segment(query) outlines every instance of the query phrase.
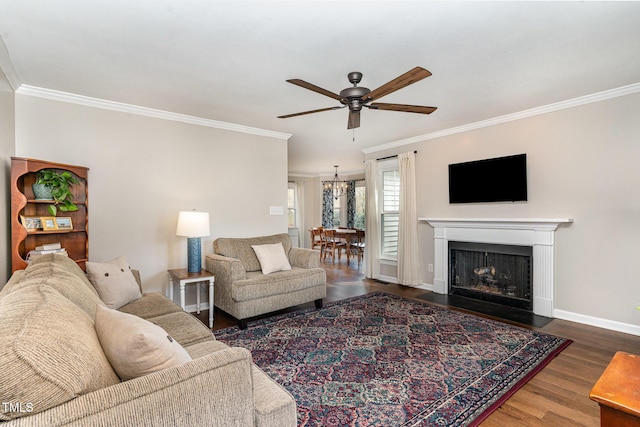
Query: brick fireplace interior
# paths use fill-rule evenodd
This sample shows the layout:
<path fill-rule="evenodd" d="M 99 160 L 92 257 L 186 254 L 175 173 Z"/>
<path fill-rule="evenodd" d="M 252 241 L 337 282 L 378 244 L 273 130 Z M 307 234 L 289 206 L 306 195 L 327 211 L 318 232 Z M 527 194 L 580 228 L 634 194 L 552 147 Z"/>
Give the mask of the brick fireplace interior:
<path fill-rule="evenodd" d="M 525 310 L 532 311 L 532 272 L 532 246 L 526 246 L 504 245 L 449 241 L 449 294 L 462 296 Z"/>

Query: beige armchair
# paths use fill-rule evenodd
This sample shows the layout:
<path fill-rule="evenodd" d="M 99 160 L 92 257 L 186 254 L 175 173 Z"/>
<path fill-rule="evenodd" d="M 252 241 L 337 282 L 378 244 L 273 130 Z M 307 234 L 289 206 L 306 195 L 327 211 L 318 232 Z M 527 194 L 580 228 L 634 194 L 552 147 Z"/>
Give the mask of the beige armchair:
<path fill-rule="evenodd" d="M 322 299 L 326 297 L 326 272 L 320 266 L 320 253 L 315 250 L 300 248 L 293 248 L 288 234 L 277 234 L 277 235 L 248 238 L 219 238 L 214 241 L 214 254 L 208 254 L 205 258 L 206 269 L 215 275 L 214 305 L 237 319 L 241 328 L 245 329 L 250 318 L 308 302 L 314 301 L 317 308 L 322 308 Z M 264 245 L 281 243 L 292 270 L 279 271 L 264 274 L 252 245 Z"/>

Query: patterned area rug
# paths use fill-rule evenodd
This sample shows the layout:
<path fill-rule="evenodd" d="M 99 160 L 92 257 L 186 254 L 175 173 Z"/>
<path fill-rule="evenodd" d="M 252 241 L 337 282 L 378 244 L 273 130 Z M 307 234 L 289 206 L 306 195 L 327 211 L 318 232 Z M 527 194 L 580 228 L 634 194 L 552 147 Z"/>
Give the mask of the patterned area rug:
<path fill-rule="evenodd" d="M 246 331 L 235 327 L 215 331 L 216 338 L 230 345 L 249 349 L 256 364 L 293 394 L 298 404 L 298 426 L 462 426 L 477 425 L 567 346 L 572 341 L 384 293 L 375 293 L 327 304 L 322 310 L 308 309 L 252 323 Z"/>

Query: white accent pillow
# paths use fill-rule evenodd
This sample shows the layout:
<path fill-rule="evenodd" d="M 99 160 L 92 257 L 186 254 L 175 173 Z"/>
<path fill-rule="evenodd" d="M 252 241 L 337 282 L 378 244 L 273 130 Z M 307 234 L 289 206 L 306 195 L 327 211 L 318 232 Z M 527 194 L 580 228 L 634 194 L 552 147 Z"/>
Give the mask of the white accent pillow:
<path fill-rule="evenodd" d="M 107 263 L 86 262 L 86 268 L 89 279 L 97 291 L 101 299 L 107 307 L 117 309 L 130 302 L 141 298 L 140 288 L 135 278 L 125 257 L 121 256 Z"/>
<path fill-rule="evenodd" d="M 124 381 L 142 376 L 188 362 L 192 359 L 185 349 L 162 328 L 146 320 L 133 315 L 104 307 L 98 306 L 95 318 L 95 329 L 102 348 L 108 360 L 119 377 Z"/>
<path fill-rule="evenodd" d="M 277 243 L 275 244 L 251 245 L 259 261 L 263 274 L 267 274 L 278 271 L 283 271 L 292 269 L 284 250 L 282 243 Z"/>

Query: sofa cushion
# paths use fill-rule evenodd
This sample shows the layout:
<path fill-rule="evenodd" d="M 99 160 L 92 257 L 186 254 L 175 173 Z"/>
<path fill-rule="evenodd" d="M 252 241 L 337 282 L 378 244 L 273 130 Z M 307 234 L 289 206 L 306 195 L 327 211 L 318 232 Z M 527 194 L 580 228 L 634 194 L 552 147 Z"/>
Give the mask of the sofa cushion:
<path fill-rule="evenodd" d="M 169 333 L 175 340 L 185 347 L 201 342 L 208 341 L 214 339 L 213 335 L 210 329 L 194 316 L 186 312 L 181 311 L 146 319 L 159 326 Z"/>
<path fill-rule="evenodd" d="M 105 305 L 110 308 L 117 309 L 130 302 L 140 298 L 141 294 L 139 286 L 125 257 L 121 256 L 111 261 L 105 263 L 89 262 L 86 263 L 87 272 L 89 279 L 97 291 Z"/>
<path fill-rule="evenodd" d="M 141 298 L 124 305 L 118 309 L 119 311 L 135 315 L 144 319 L 148 319 L 170 313 L 182 311 L 181 307 L 170 300 L 160 292 L 150 292 L 142 295 Z"/>
<path fill-rule="evenodd" d="M 31 285 L 13 291 L 0 299 L 0 323 L 2 330 L 0 337 L 0 365 L 2 369 L 2 379 L 0 383 L 0 394 L 3 402 L 27 402 L 32 404 L 32 413 L 10 412 L 5 405 L 0 405 L 0 420 L 6 420 L 46 410 L 86 393 L 116 384 L 120 382 L 103 352 L 94 329 L 93 322 L 90 317 L 56 290 L 44 285 Z"/>
<path fill-rule="evenodd" d="M 282 243 L 275 243 L 277 244 L 252 245 L 260 264 L 262 273 L 265 274 L 269 274 L 273 272 L 291 270 L 291 266 L 283 248 Z"/>
<path fill-rule="evenodd" d="M 135 378 L 188 362 L 192 360 L 187 351 L 162 328 L 145 320 L 130 314 L 124 313 L 104 307 L 98 307 L 95 320 L 95 327 L 99 341 L 106 356 L 118 375 L 123 381 Z"/>
<path fill-rule="evenodd" d="M 25 287 L 35 285 L 44 285 L 56 290 L 82 310 L 93 320 L 95 315 L 96 307 L 104 304 L 82 270 L 74 261 L 63 255 L 55 254 L 47 254 L 32 262 L 24 271 L 19 281 L 7 283 L 8 292 Z"/>
<path fill-rule="evenodd" d="M 44 255 L 33 261 L 29 265 L 25 270 L 27 276 L 31 277 L 35 274 L 42 275 L 49 275 L 53 272 L 59 273 L 63 271 L 67 274 L 75 276 L 87 286 L 87 288 L 97 295 L 97 293 L 91 284 L 85 273 L 77 264 L 74 260 L 65 255 L 53 253 Z"/>
<path fill-rule="evenodd" d="M 311 269 L 302 269 L 294 267 L 292 270 L 276 272 L 266 275 L 259 272 L 255 272 L 247 273 L 247 279 L 235 281 L 232 285 L 231 296 L 234 301 L 240 302 L 256 300 L 275 295 L 284 295 L 293 292 L 317 286 L 325 286 L 326 280 L 326 274 L 325 270 L 321 268 Z"/>
<path fill-rule="evenodd" d="M 287 233 L 258 237 L 248 238 L 219 238 L 214 241 L 214 250 L 216 254 L 237 259 L 241 261 L 247 272 L 256 271 L 260 271 L 261 267 L 252 245 L 262 245 L 267 244 L 282 243 L 285 253 L 287 256 L 291 247 L 291 240 Z"/>

